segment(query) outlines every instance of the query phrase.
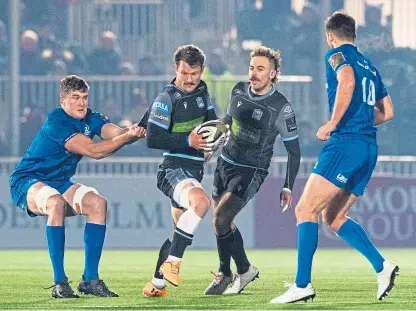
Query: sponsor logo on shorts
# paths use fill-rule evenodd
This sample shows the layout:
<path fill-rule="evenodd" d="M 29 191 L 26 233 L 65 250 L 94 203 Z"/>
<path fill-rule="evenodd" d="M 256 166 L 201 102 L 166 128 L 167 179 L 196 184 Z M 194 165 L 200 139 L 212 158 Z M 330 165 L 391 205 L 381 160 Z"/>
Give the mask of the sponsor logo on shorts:
<path fill-rule="evenodd" d="M 338 181 L 344 184 L 347 183 L 348 179 L 349 178 L 347 178 L 340 173 L 339 173 L 336 178 Z"/>

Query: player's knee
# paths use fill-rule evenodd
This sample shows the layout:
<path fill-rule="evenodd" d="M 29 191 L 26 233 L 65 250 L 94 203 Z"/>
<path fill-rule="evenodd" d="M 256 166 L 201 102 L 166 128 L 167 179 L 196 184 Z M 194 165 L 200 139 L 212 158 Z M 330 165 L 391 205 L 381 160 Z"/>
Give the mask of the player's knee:
<path fill-rule="evenodd" d="M 201 217 L 205 216 L 205 215 L 210 207 L 211 203 L 209 198 L 205 191 L 201 188 L 197 187 L 192 187 L 192 188 L 189 192 L 189 199 L 190 207 L 194 209 L 195 213 Z"/>
<path fill-rule="evenodd" d="M 319 215 L 318 210 L 314 205 L 310 204 L 304 204 L 301 202 L 299 202 L 295 209 L 295 215 L 297 220 L 300 221 L 315 221 L 318 216 Z"/>
<path fill-rule="evenodd" d="M 95 194 L 93 194 L 93 199 L 90 201 L 92 202 L 91 206 L 88 207 L 89 213 L 89 215 L 94 215 L 101 218 L 105 218 L 107 214 L 107 200 L 103 197 L 99 195 Z"/>
<path fill-rule="evenodd" d="M 50 217 L 62 219 L 65 217 L 65 209 L 66 203 L 62 196 L 58 195 L 54 195 L 47 200 L 46 209 L 46 214 Z"/>

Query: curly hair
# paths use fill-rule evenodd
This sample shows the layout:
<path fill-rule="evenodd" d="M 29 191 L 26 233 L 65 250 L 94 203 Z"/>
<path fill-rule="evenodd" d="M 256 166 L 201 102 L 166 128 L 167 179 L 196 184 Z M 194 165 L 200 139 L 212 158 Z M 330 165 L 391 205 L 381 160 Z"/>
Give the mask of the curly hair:
<path fill-rule="evenodd" d="M 281 54 L 279 50 L 274 50 L 271 48 L 264 46 L 260 46 L 256 48 L 250 53 L 250 57 L 251 59 L 254 57 L 259 56 L 263 56 L 269 59 L 269 60 L 274 66 L 275 71 L 276 69 L 276 75 L 272 80 L 273 83 L 277 83 L 280 72 L 281 64 Z"/>
<path fill-rule="evenodd" d="M 61 96 L 66 96 L 69 92 L 73 91 L 88 92 L 89 90 L 89 86 L 87 82 L 83 79 L 75 75 L 69 75 L 62 79 L 60 83 L 60 92 Z"/>

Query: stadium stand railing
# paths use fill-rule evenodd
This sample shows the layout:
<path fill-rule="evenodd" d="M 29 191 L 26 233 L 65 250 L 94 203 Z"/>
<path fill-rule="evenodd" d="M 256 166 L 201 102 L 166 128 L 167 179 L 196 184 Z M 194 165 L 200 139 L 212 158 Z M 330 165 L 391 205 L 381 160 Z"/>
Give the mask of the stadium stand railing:
<path fill-rule="evenodd" d="M 161 158 L 120 157 L 115 156 L 98 161 L 85 158 L 78 164 L 77 173 L 77 177 L 89 176 L 106 177 L 104 176 L 115 177 L 125 177 L 155 175 L 162 160 Z M 410 177 L 416 174 L 416 156 L 379 156 L 377 165 L 373 174 L 374 176 L 395 177 Z M 287 157 L 273 157 L 270 169 L 270 176 L 278 178 L 284 178 L 286 170 Z M 20 159 L 17 157 L 0 157 L 0 175 L 7 176 L 11 174 Z M 317 160 L 316 158 L 303 158 L 300 167 L 298 177 L 307 177 L 310 173 Z M 213 175 L 216 167 L 216 160 L 214 157 L 205 167 L 205 175 Z"/>

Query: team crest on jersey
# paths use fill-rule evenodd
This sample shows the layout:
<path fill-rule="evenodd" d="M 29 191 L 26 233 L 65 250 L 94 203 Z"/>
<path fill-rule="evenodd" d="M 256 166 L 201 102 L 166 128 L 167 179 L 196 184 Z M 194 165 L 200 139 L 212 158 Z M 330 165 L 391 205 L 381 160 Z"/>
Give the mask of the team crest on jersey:
<path fill-rule="evenodd" d="M 259 121 L 261 118 L 263 114 L 263 111 L 259 109 L 254 109 L 252 116 L 252 118 Z"/>
<path fill-rule="evenodd" d="M 336 67 L 341 63 L 345 61 L 345 58 L 342 52 L 339 52 L 335 53 L 329 57 L 329 60 L 328 60 L 332 68 L 335 70 Z"/>
<path fill-rule="evenodd" d="M 89 129 L 89 125 L 85 125 L 84 130 L 84 134 L 87 136 L 89 136 L 91 132 L 90 127 Z"/>
<path fill-rule="evenodd" d="M 203 97 L 197 97 L 196 100 L 197 103 L 199 108 L 203 108 L 204 106 L 204 102 L 202 98 Z"/>
<path fill-rule="evenodd" d="M 179 92 L 175 92 L 174 95 L 175 98 L 177 99 L 181 98 L 181 94 Z"/>

